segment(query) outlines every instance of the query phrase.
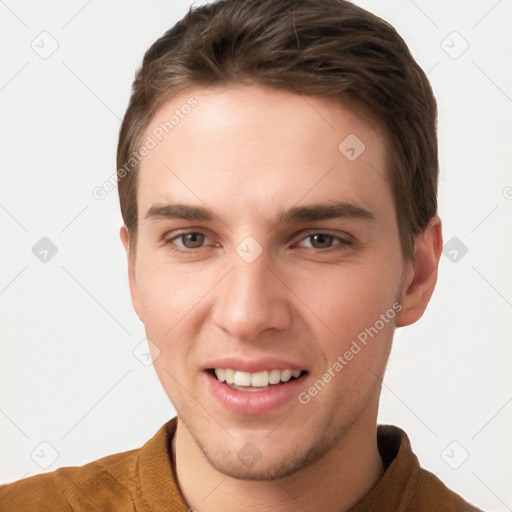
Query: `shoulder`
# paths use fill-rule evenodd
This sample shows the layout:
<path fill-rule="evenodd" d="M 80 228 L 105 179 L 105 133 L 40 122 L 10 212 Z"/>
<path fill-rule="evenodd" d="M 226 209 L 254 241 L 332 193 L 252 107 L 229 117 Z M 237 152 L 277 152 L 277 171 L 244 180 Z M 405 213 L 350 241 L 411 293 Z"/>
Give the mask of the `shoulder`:
<path fill-rule="evenodd" d="M 451 490 L 438 478 L 430 472 L 423 469 L 419 469 L 417 476 L 415 489 L 410 504 L 414 510 L 423 510 L 427 511 L 436 510 L 442 510 L 445 512 L 481 512 L 479 509 L 466 502 L 462 497 Z"/>
<path fill-rule="evenodd" d="M 383 463 L 386 469 L 381 479 L 370 493 L 352 512 L 365 512 L 371 510 L 378 510 L 382 512 L 429 512 L 436 510 L 447 512 L 481 512 L 468 503 L 460 496 L 451 490 L 438 478 L 433 474 L 421 468 L 418 459 L 412 450 L 409 438 L 405 432 L 399 428 L 389 425 L 379 425 L 377 435 L 378 447 Z"/>
<path fill-rule="evenodd" d="M 161 427 L 157 433 L 139 449 L 108 456 L 80 467 L 64 467 L 48 473 L 31 477 L 0 487 L 0 511 L 5 512 L 38 512 L 99 511 L 132 512 L 136 510 L 187 510 L 176 483 L 169 455 L 169 441 L 175 431 L 177 419 L 174 418 Z"/>
<path fill-rule="evenodd" d="M 119 511 L 132 509 L 132 502 L 131 497 L 139 450 L 134 450 L 109 456 L 79 467 L 64 467 L 49 473 L 34 476 L 5 485 L 0 487 L 0 508 L 2 512 L 19 511 L 34 512 L 51 510 L 58 512 L 63 511 L 108 509 Z"/>

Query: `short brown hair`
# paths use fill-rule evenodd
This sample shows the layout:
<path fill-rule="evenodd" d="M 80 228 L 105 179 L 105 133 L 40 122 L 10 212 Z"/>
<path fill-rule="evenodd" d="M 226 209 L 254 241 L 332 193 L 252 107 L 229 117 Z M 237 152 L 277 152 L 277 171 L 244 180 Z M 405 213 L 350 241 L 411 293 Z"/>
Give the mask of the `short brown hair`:
<path fill-rule="evenodd" d="M 117 152 L 118 184 L 122 216 L 134 246 L 137 229 L 137 209 L 136 192 L 139 161 L 131 159 L 140 145 L 145 130 L 159 108 L 177 94 L 194 87 L 226 85 L 232 83 L 255 83 L 295 93 L 330 98 L 343 104 L 356 104 L 370 112 L 385 128 L 388 148 L 388 178 L 394 199 L 403 254 L 408 258 L 413 257 L 414 238 L 424 230 L 428 222 L 437 212 L 438 157 L 437 152 L 437 107 L 428 79 L 411 55 L 405 43 L 393 27 L 380 18 L 345 0 L 221 0 L 196 8 L 191 8 L 185 16 L 149 48 L 136 75 L 130 101 L 121 127 Z"/>

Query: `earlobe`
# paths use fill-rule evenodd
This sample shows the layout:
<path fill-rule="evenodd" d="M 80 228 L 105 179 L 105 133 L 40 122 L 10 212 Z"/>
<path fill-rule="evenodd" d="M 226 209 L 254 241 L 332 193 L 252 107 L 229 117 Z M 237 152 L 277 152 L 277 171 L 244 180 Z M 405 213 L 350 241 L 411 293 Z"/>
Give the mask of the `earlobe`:
<path fill-rule="evenodd" d="M 126 252 L 128 267 L 128 275 L 130 291 L 133 306 L 136 313 L 140 320 L 143 322 L 142 308 L 139 297 L 138 290 L 135 267 L 135 249 L 130 247 L 131 239 L 130 241 L 130 236 L 126 227 L 122 226 L 120 230 L 120 238 Z"/>
<path fill-rule="evenodd" d="M 123 225 L 120 229 L 120 238 L 127 255 L 129 254 L 129 236 L 127 228 Z"/>
<path fill-rule="evenodd" d="M 423 233 L 416 238 L 414 246 L 414 260 L 410 263 L 410 267 L 405 280 L 401 299 L 402 309 L 397 316 L 396 326 L 400 327 L 412 324 L 421 318 L 431 298 L 437 281 L 438 267 L 443 245 L 441 221 L 436 215 L 430 221 Z"/>

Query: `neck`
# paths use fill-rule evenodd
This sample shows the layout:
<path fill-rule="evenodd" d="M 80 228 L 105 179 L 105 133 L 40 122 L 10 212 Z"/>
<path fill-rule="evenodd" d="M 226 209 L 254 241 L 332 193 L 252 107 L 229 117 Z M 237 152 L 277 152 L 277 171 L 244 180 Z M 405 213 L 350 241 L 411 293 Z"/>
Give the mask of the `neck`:
<path fill-rule="evenodd" d="M 376 418 L 377 408 L 373 411 L 365 410 L 343 438 L 325 456 L 291 475 L 282 479 L 265 481 L 238 480 L 225 475 L 211 466 L 179 420 L 177 430 L 172 442 L 173 452 L 177 477 L 182 494 L 189 505 L 198 512 L 207 512 L 221 510 L 228 512 L 242 510 L 253 511 L 271 511 L 280 512 L 302 510 L 347 511 L 364 498 L 376 484 L 385 471 L 377 446 Z"/>

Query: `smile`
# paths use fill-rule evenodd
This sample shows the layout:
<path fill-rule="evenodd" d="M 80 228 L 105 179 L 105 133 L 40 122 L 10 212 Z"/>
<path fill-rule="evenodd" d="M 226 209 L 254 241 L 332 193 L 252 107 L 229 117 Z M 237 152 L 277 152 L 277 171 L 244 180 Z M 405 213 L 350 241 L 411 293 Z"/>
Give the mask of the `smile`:
<path fill-rule="evenodd" d="M 253 373 L 226 368 L 215 368 L 214 373 L 218 381 L 226 383 L 230 388 L 242 391 L 262 391 L 270 389 L 270 386 L 288 382 L 293 379 L 298 379 L 306 371 L 300 370 L 296 370 L 286 369 L 282 370 L 278 369 L 266 370 Z"/>
<path fill-rule="evenodd" d="M 224 361 L 218 360 L 205 367 L 203 373 L 207 392 L 211 394 L 223 409 L 241 415 L 263 415 L 278 411 L 284 407 L 289 408 L 298 405 L 297 396 L 306 387 L 309 376 L 309 370 L 300 369 L 296 364 L 288 364 L 281 360 L 270 359 L 250 362 L 226 357 Z"/>

